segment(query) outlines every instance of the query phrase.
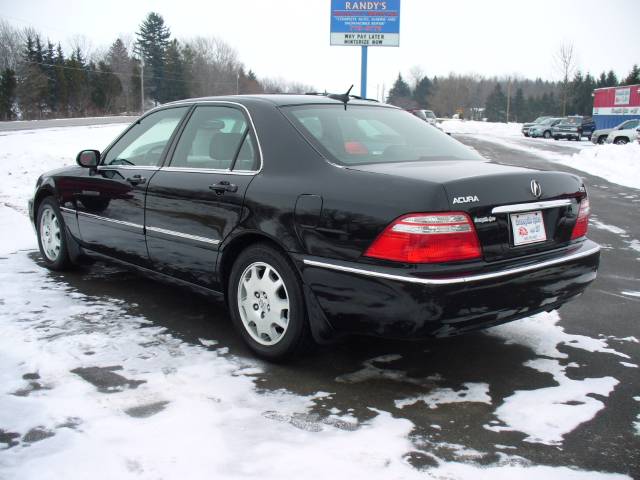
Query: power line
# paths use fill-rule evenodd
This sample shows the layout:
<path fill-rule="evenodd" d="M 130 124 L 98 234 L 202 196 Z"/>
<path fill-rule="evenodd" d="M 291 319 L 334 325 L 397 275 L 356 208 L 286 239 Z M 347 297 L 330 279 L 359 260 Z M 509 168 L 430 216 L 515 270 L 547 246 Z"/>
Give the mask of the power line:
<path fill-rule="evenodd" d="M 115 71 L 102 71 L 95 69 L 93 70 L 87 67 L 72 67 L 64 65 L 33 61 L 26 60 L 22 60 L 21 63 L 44 66 L 47 67 L 60 68 L 68 70 L 81 71 L 90 74 L 111 74 L 126 77 L 134 77 L 139 76 L 132 73 L 121 72 Z M 177 82 L 204 85 L 204 81 L 190 80 L 179 79 L 178 77 L 156 76 L 146 74 L 146 78 L 170 80 Z M 236 85 L 236 81 L 219 82 L 213 82 L 217 85 Z"/>

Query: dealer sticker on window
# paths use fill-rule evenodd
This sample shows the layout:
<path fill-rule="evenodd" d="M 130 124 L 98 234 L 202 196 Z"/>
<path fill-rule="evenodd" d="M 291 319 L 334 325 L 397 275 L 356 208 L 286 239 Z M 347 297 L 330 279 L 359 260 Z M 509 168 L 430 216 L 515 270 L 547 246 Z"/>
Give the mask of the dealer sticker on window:
<path fill-rule="evenodd" d="M 546 241 L 547 238 L 543 220 L 543 216 L 541 211 L 535 211 L 531 212 L 511 214 L 510 217 L 514 241 L 514 245 L 516 246 L 540 242 Z"/>

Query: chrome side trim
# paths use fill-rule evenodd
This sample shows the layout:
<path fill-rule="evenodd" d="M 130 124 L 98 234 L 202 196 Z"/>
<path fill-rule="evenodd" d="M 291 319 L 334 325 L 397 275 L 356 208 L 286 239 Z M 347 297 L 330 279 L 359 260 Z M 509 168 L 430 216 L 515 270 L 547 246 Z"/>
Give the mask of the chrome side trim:
<path fill-rule="evenodd" d="M 432 279 L 411 277 L 404 275 L 399 275 L 391 274 L 358 268 L 347 267 L 345 266 L 305 259 L 303 261 L 305 265 L 318 267 L 362 275 L 418 284 L 429 285 L 444 285 L 475 282 L 495 278 L 518 274 L 559 264 L 574 260 L 591 255 L 599 251 L 601 247 L 597 246 L 589 250 L 571 254 L 558 258 L 520 267 L 513 268 L 497 272 L 458 277 Z"/>
<path fill-rule="evenodd" d="M 494 207 L 491 212 L 492 214 L 509 213 L 521 212 L 526 211 L 547 209 L 564 206 L 568 206 L 572 204 L 572 199 L 562 199 L 560 200 L 556 200 L 536 202 L 509 205 Z"/>
<path fill-rule="evenodd" d="M 102 170 L 143 170 L 156 171 L 161 168 L 157 166 L 143 166 L 121 165 L 100 165 L 96 168 L 101 171 Z"/>
<path fill-rule="evenodd" d="M 231 174 L 229 175 L 256 175 L 257 171 L 244 171 L 224 169 L 214 169 L 200 168 L 178 167 L 174 167 L 168 166 L 166 167 L 161 167 L 161 171 L 174 172 L 199 173 Z"/>
<path fill-rule="evenodd" d="M 63 212 L 75 214 L 77 210 L 66 207 L 62 207 L 62 206 L 58 208 Z"/>
<path fill-rule="evenodd" d="M 76 211 L 80 215 L 85 216 L 99 220 L 108 222 L 128 226 L 142 230 L 145 228 L 141 225 L 137 224 L 120 220 L 113 219 L 96 215 L 81 211 Z"/>
<path fill-rule="evenodd" d="M 164 229 L 156 227 L 146 226 L 146 230 L 173 236 L 179 237 L 210 244 L 215 245 L 219 244 L 221 240 L 212 239 L 204 237 L 193 235 L 183 233 L 171 230 Z"/>

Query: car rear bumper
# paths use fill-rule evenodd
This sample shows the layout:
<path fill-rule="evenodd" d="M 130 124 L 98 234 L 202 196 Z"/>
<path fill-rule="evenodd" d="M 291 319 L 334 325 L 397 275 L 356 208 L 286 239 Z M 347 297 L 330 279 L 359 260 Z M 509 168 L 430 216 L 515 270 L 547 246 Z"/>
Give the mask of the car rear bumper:
<path fill-rule="evenodd" d="M 599 246 L 589 239 L 579 244 L 557 251 L 500 267 L 491 266 L 454 276 L 425 276 L 416 269 L 411 272 L 403 268 L 389 268 L 310 257 L 296 258 L 302 277 L 334 332 L 375 335 L 387 337 L 416 339 L 432 336 L 449 336 L 518 319 L 546 310 L 554 309 L 581 293 L 595 279 L 599 262 Z"/>

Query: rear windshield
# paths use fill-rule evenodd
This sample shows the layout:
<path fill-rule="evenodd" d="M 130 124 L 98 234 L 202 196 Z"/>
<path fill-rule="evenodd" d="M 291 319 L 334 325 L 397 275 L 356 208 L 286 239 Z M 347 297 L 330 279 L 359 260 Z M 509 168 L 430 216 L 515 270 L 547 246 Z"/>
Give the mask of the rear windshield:
<path fill-rule="evenodd" d="M 394 108 L 375 106 L 347 105 L 346 109 L 341 105 L 307 105 L 282 108 L 286 115 L 320 151 L 332 161 L 341 165 L 357 165 L 375 163 L 426 161 L 433 160 L 483 160 L 480 155 L 449 136 L 408 112 Z"/>

